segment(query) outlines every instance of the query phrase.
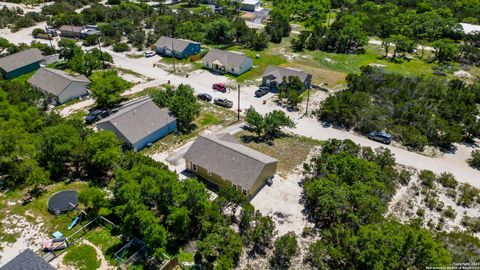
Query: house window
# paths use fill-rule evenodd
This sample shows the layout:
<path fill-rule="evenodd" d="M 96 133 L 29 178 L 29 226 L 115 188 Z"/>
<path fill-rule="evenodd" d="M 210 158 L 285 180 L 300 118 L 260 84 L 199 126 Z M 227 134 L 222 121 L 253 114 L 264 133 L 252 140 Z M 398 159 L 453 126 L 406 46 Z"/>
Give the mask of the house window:
<path fill-rule="evenodd" d="M 210 177 L 212 174 L 212 173 L 213 172 L 209 171 L 207 172 Z"/>
<path fill-rule="evenodd" d="M 245 190 L 243 190 L 243 194 L 246 195 L 247 195 L 247 191 Z"/>
<path fill-rule="evenodd" d="M 209 64 L 207 63 L 205 63 L 206 67 L 209 67 Z"/>
<path fill-rule="evenodd" d="M 193 171 L 197 171 L 197 165 L 196 164 L 192 164 L 192 169 Z"/>
<path fill-rule="evenodd" d="M 232 67 L 231 71 L 234 72 L 236 70 Z"/>

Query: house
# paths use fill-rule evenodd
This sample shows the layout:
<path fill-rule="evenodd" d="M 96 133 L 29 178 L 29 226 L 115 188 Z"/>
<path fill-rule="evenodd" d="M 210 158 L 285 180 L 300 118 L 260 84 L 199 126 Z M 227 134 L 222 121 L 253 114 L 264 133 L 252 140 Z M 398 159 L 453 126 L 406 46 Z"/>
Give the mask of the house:
<path fill-rule="evenodd" d="M 479 32 L 480 34 L 480 25 L 476 25 L 467 23 L 460 23 L 460 24 L 462 28 L 464 33 L 467 34 L 474 34 L 475 32 Z"/>
<path fill-rule="evenodd" d="M 259 0 L 242 0 L 240 9 L 246 11 L 254 12 L 258 11 L 262 9 L 262 2 Z"/>
<path fill-rule="evenodd" d="M 54 96 L 57 103 L 62 104 L 70 100 L 83 96 L 88 95 L 87 87 L 90 83 L 89 79 L 83 75 L 73 75 L 61 70 L 46 68 L 40 68 L 27 82 L 34 88 L 45 94 Z"/>
<path fill-rule="evenodd" d="M 304 72 L 300 70 L 291 68 L 286 68 L 273 66 L 269 66 L 264 73 L 262 77 L 262 85 L 268 86 L 272 89 L 276 89 L 284 83 L 284 78 L 287 78 L 291 76 L 297 77 L 303 82 L 305 86 L 305 90 L 310 88 L 311 86 L 312 75 Z"/>
<path fill-rule="evenodd" d="M 81 36 L 81 31 L 85 28 L 81 26 L 67 25 L 63 25 L 57 30 L 60 31 L 60 35 L 61 37 L 74 38 L 80 38 Z"/>
<path fill-rule="evenodd" d="M 124 104 L 120 110 L 108 117 L 97 122 L 97 128 L 100 130 L 110 130 L 114 132 L 120 140 L 124 141 L 125 145 L 135 151 L 139 151 L 150 143 L 154 142 L 159 139 L 177 130 L 177 123 L 176 118 L 172 116 L 168 110 L 159 108 L 150 98 L 144 98 Z"/>
<path fill-rule="evenodd" d="M 276 172 L 277 164 L 277 160 L 271 157 L 256 151 L 237 142 L 233 136 L 228 134 L 201 135 L 197 138 L 184 155 L 187 169 L 217 186 L 233 186 L 246 195 L 253 196 L 263 187 L 267 180 L 272 178 Z"/>
<path fill-rule="evenodd" d="M 183 39 L 179 39 L 163 36 L 155 43 L 156 48 L 156 52 L 161 55 L 171 56 L 173 55 L 178 58 L 182 59 L 200 53 L 201 47 L 200 43 L 189 40 Z"/>
<path fill-rule="evenodd" d="M 27 270 L 25 269 L 32 270 L 54 270 L 56 269 L 47 262 L 41 257 L 35 253 L 30 249 L 26 249 L 18 255 L 1 267 L 0 266 L 0 270 Z"/>
<path fill-rule="evenodd" d="M 232 51 L 227 51 L 216 49 L 212 49 L 203 57 L 204 67 L 213 71 L 223 73 L 230 73 L 236 75 L 240 75 L 246 72 L 252 68 L 253 62 L 251 58 L 247 57 L 244 53 Z"/>
<path fill-rule="evenodd" d="M 0 58 L 0 70 L 4 78 L 11 79 L 36 70 L 40 68 L 40 64 L 43 62 L 45 57 L 42 55 L 40 49 L 32 48 Z"/>
<path fill-rule="evenodd" d="M 99 36 L 101 35 L 101 31 L 97 30 L 99 29 L 87 28 L 85 28 L 80 31 L 80 38 L 85 39 L 89 36 Z"/>

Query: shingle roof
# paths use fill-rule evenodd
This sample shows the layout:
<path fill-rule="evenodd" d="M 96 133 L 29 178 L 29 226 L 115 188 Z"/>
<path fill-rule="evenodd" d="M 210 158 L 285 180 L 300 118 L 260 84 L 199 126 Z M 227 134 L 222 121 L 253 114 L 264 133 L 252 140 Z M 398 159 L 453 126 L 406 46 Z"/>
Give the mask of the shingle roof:
<path fill-rule="evenodd" d="M 219 61 L 222 65 L 227 66 L 240 67 L 241 64 L 248 58 L 244 53 L 231 51 L 227 51 L 216 49 L 211 49 L 205 56 L 203 59 L 208 62 L 211 63 L 215 61 Z"/>
<path fill-rule="evenodd" d="M 176 119 L 175 117 L 171 116 L 169 111 L 166 109 L 160 108 L 150 99 L 141 99 L 138 101 L 131 102 L 112 115 L 98 122 L 97 121 L 97 126 L 102 126 L 102 124 L 110 125 L 116 129 L 116 131 L 132 145 L 149 135 L 155 132 Z"/>
<path fill-rule="evenodd" d="M 155 44 L 156 47 L 160 47 L 165 48 L 172 50 L 172 43 L 173 45 L 173 49 L 177 52 L 183 52 L 188 45 L 191 44 L 198 44 L 200 43 L 194 41 L 183 39 L 178 39 L 165 36 L 162 36 Z"/>
<path fill-rule="evenodd" d="M 240 144 L 229 134 L 219 134 L 215 135 L 200 135 L 191 146 L 184 156 L 185 159 L 201 167 L 230 181 L 235 185 L 239 185 L 246 189 L 251 189 L 264 169 L 265 165 L 277 162 L 277 160 L 271 157 Z"/>
<path fill-rule="evenodd" d="M 280 84 L 283 82 L 283 77 L 287 78 L 291 76 L 295 76 L 298 77 L 304 83 L 307 78 L 311 78 L 312 75 L 311 75 L 300 70 L 295 69 L 291 68 L 287 68 L 272 66 L 268 66 L 267 70 L 264 72 L 263 77 L 270 76 L 271 76 L 273 80 Z"/>
<path fill-rule="evenodd" d="M 31 250 L 27 249 L 21 253 L 7 263 L 2 267 L 0 267 L 1 270 L 55 270 L 55 268 L 48 263 L 42 258 Z"/>
<path fill-rule="evenodd" d="M 0 58 L 0 68 L 6 72 L 10 72 L 19 68 L 38 62 L 44 60 L 44 56 L 42 55 L 40 50 L 36 48 L 32 48 Z"/>
<path fill-rule="evenodd" d="M 84 27 L 80 26 L 68 25 L 63 25 L 57 30 L 62 31 L 68 31 L 72 32 L 72 28 L 74 33 L 80 33 L 81 29 L 82 31 Z"/>
<path fill-rule="evenodd" d="M 41 89 L 56 96 L 60 95 L 72 82 L 79 82 L 90 83 L 89 79 L 83 75 L 76 75 L 78 76 L 71 75 L 61 70 L 54 69 L 48 68 L 41 68 L 27 81 L 33 86 Z"/>

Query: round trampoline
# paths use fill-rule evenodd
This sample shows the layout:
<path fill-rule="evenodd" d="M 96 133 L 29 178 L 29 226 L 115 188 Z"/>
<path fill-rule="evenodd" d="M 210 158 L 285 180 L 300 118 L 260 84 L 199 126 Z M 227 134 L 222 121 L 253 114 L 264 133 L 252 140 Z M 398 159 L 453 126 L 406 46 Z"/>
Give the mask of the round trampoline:
<path fill-rule="evenodd" d="M 65 190 L 56 193 L 51 196 L 48 201 L 48 207 L 49 211 L 57 215 L 70 211 L 77 207 L 78 203 L 78 192 L 74 190 Z"/>

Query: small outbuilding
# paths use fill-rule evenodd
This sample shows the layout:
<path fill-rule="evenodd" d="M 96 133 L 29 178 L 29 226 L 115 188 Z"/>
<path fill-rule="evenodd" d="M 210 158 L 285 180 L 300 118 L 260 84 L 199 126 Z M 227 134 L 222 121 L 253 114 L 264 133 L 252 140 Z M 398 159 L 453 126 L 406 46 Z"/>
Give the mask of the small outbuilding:
<path fill-rule="evenodd" d="M 277 166 L 277 160 L 271 157 L 240 144 L 232 135 L 228 134 L 202 135 L 197 138 L 184 155 L 187 169 L 217 186 L 233 186 L 247 196 L 254 196 L 265 184 L 267 180 L 271 179 L 275 175 Z"/>
<path fill-rule="evenodd" d="M 56 269 L 47 262 L 41 257 L 35 253 L 30 249 L 26 249 L 18 255 L 4 265 L 4 266 L 0 267 L 0 270 L 54 270 Z"/>
<path fill-rule="evenodd" d="M 87 86 L 90 84 L 90 80 L 84 75 L 73 75 L 61 70 L 46 68 L 41 68 L 27 81 L 31 86 L 45 94 L 54 96 L 57 103 L 62 104 L 68 101 L 88 94 Z"/>
<path fill-rule="evenodd" d="M 153 102 L 151 98 L 143 98 L 123 105 L 119 111 L 96 123 L 99 130 L 110 130 L 114 132 L 120 140 L 124 141 L 125 145 L 135 151 L 139 151 L 150 143 L 152 143 L 165 136 L 177 130 L 177 120 L 170 113 L 167 109 L 160 108 Z"/>
<path fill-rule="evenodd" d="M 40 50 L 36 48 L 32 48 L 0 58 L 0 70 L 4 78 L 11 79 L 36 70 L 40 68 L 42 61 L 43 63 L 45 58 L 42 54 Z"/>
<path fill-rule="evenodd" d="M 193 41 L 184 39 L 180 39 L 163 36 L 155 43 L 156 48 L 156 52 L 160 55 L 169 56 L 173 56 L 182 59 L 200 53 L 201 49 L 200 43 Z"/>
<path fill-rule="evenodd" d="M 290 68 L 279 67 L 273 66 L 269 66 L 264 73 L 262 77 L 262 85 L 267 86 L 274 90 L 276 89 L 284 83 L 284 78 L 292 77 L 298 77 L 305 87 L 304 90 L 310 89 L 311 85 L 312 75 L 304 72 L 301 70 Z"/>
<path fill-rule="evenodd" d="M 253 64 L 253 60 L 241 52 L 231 51 L 227 51 L 216 49 L 211 49 L 205 56 L 203 59 L 204 67 L 211 70 L 215 72 L 225 73 L 229 73 L 237 76 L 242 74 L 248 71 L 252 68 Z"/>
<path fill-rule="evenodd" d="M 82 34 L 83 33 L 81 33 L 84 28 L 83 26 L 67 25 L 63 25 L 57 30 L 60 32 L 60 36 L 62 37 L 73 38 L 81 38 Z"/>
<path fill-rule="evenodd" d="M 242 0 L 241 5 L 241 10 L 252 12 L 254 12 L 258 11 L 262 9 L 262 2 L 259 0 Z"/>

